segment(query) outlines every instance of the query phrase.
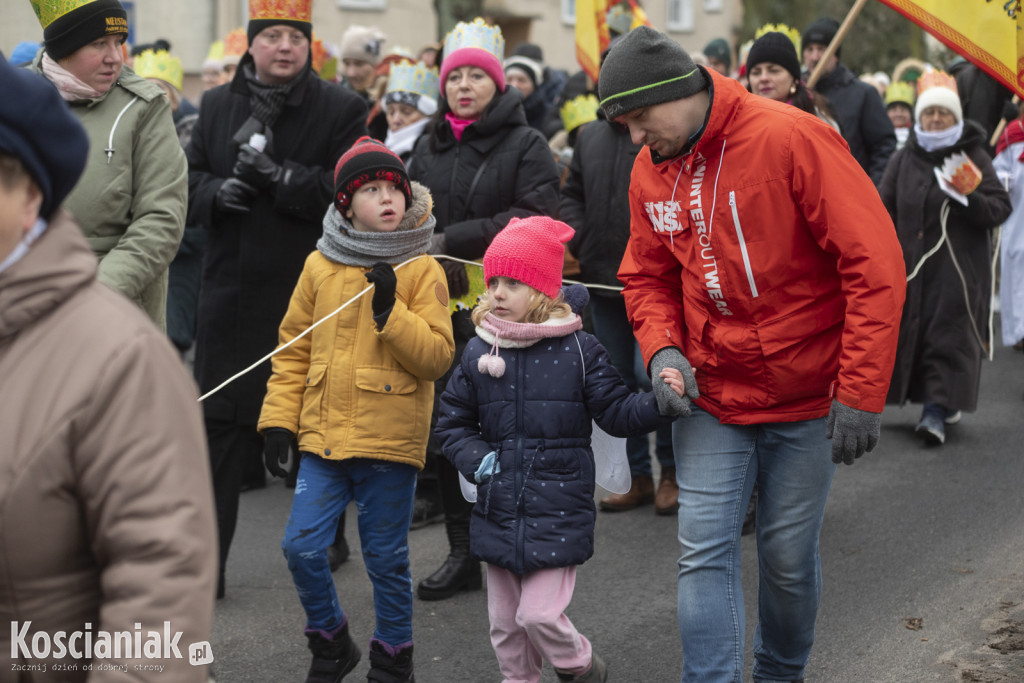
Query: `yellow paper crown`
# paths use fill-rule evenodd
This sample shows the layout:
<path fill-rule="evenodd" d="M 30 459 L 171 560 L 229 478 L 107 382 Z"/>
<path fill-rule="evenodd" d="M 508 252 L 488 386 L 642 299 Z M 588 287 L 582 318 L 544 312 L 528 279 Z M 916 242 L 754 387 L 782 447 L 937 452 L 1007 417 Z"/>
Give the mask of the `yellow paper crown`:
<path fill-rule="evenodd" d="M 181 60 L 177 57 L 172 56 L 165 50 L 156 51 L 146 50 L 135 57 L 133 68 L 136 74 L 144 78 L 155 78 L 167 82 L 181 92 L 183 85 L 183 70 Z"/>
<path fill-rule="evenodd" d="M 944 87 L 958 94 L 958 89 L 954 78 L 944 71 L 934 70 L 922 74 L 918 80 L 917 87 L 917 92 L 918 96 L 926 90 L 935 87 Z"/>
<path fill-rule="evenodd" d="M 592 94 L 584 94 L 576 97 L 564 103 L 559 111 L 565 130 L 568 134 L 583 124 L 596 120 L 599 106 L 598 98 Z"/>
<path fill-rule="evenodd" d="M 48 27 L 52 22 L 70 12 L 82 6 L 89 4 L 96 0 L 30 0 L 34 11 L 41 24 L 44 29 Z"/>
<path fill-rule="evenodd" d="M 504 39 L 501 32 L 500 27 L 487 25 L 482 18 L 477 17 L 472 23 L 460 22 L 446 36 L 444 44 L 444 54 L 446 58 L 458 49 L 472 47 L 486 50 L 501 60 L 504 54 Z"/>
<path fill-rule="evenodd" d="M 885 106 L 895 103 L 902 103 L 907 104 L 912 110 L 915 103 L 915 92 L 914 85 L 908 82 L 902 81 L 897 81 L 890 84 L 886 91 L 885 98 Z"/>
<path fill-rule="evenodd" d="M 225 37 L 223 55 L 225 57 L 240 57 L 245 54 L 248 49 L 248 38 L 245 29 L 239 27 L 233 30 Z"/>
<path fill-rule="evenodd" d="M 417 94 L 437 100 L 439 96 L 439 75 L 436 67 L 428 67 L 422 62 L 413 63 L 409 62 L 399 62 L 391 65 L 386 92 L 408 92 Z"/>
<path fill-rule="evenodd" d="M 311 22 L 312 6 L 312 0 L 249 0 L 250 13 L 249 20 L 283 20 Z"/>
<path fill-rule="evenodd" d="M 760 27 L 755 33 L 755 40 L 770 32 L 777 32 L 782 33 L 788 37 L 793 44 L 797 54 L 801 54 L 801 35 L 799 31 L 785 24 L 775 24 L 769 23 Z"/>
<path fill-rule="evenodd" d="M 211 43 L 206 60 L 208 62 L 219 62 L 223 59 L 225 50 L 224 41 L 219 40 Z"/>

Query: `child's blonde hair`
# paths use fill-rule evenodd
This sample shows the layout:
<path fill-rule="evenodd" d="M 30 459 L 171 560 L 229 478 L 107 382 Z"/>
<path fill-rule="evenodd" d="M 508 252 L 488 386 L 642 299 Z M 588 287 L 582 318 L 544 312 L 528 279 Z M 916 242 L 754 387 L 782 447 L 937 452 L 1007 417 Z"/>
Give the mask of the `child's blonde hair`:
<path fill-rule="evenodd" d="M 530 305 L 523 322 L 536 324 L 545 322 L 552 317 L 566 317 L 572 315 L 572 308 L 566 303 L 561 290 L 555 298 L 550 297 L 531 286 L 532 295 Z M 471 318 L 474 325 L 479 326 L 486 315 L 491 309 L 489 297 L 484 294 L 473 310 Z"/>

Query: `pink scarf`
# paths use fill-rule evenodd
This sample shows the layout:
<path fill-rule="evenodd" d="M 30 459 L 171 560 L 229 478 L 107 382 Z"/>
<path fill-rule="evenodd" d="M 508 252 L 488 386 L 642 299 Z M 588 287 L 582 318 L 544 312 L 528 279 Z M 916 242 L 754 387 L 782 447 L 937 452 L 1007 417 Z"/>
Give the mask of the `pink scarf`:
<path fill-rule="evenodd" d="M 582 320 L 578 314 L 570 317 L 549 319 L 543 323 L 523 323 L 506 321 L 488 312 L 477 329 L 477 334 L 486 341 L 490 341 L 487 337 L 493 335 L 493 342 L 490 352 L 480 357 L 478 361 L 478 370 L 483 374 L 487 374 L 497 378 L 503 376 L 505 369 L 505 361 L 499 357 L 498 348 L 526 348 L 545 338 L 557 338 L 565 336 L 582 328 Z"/>
<path fill-rule="evenodd" d="M 91 99 L 101 96 L 103 92 L 96 90 L 65 69 L 44 52 L 41 63 L 43 74 L 57 87 L 58 91 L 63 99 L 70 102 Z"/>
<path fill-rule="evenodd" d="M 456 117 L 453 113 L 449 112 L 444 115 L 451 127 L 453 133 L 457 140 L 461 141 L 462 134 L 467 127 L 476 121 L 476 119 L 470 120 Z"/>

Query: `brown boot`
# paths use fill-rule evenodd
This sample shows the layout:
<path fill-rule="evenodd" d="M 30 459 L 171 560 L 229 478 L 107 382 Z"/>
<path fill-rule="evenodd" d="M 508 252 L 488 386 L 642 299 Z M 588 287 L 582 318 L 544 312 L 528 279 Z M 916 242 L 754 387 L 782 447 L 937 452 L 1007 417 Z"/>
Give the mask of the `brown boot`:
<path fill-rule="evenodd" d="M 655 497 L 655 512 L 659 515 L 668 515 L 675 514 L 678 509 L 678 497 L 679 493 L 676 478 L 676 471 L 674 467 L 670 468 L 667 467 L 662 469 L 659 483 Z"/>
<path fill-rule="evenodd" d="M 653 480 L 651 476 L 639 476 L 632 478 L 630 490 L 624 494 L 614 494 L 600 500 L 600 508 L 605 511 L 623 511 L 630 510 L 642 505 L 651 504 L 654 500 L 654 491 Z"/>

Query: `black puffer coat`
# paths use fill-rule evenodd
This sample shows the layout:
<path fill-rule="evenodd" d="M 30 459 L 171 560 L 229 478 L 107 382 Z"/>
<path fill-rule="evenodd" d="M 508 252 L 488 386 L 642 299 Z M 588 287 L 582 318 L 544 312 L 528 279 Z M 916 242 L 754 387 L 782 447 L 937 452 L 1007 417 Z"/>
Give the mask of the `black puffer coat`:
<path fill-rule="evenodd" d="M 308 69 L 290 95 L 273 127 L 273 144 L 266 152 L 285 169 L 287 179 L 272 191 L 262 192 L 253 202 L 250 213 L 223 213 L 215 209 L 215 196 L 223 181 L 232 176 L 239 145 L 231 139 L 251 113 L 248 90 L 241 66 L 252 60 L 246 55 L 232 82 L 206 92 L 187 153 L 189 164 L 189 224 L 201 224 L 209 230 L 198 311 L 195 372 L 202 392 L 208 391 L 277 347 L 278 329 L 308 254 L 314 250 L 322 231 L 322 219 L 333 197 L 333 169 L 340 155 L 366 132 L 367 109 L 361 97 L 339 86 L 322 81 Z M 220 391 L 203 404 L 207 417 L 256 426 L 271 369 L 267 362 Z"/>
<path fill-rule="evenodd" d="M 444 231 L 447 254 L 464 259 L 480 259 L 493 238 L 512 218 L 539 215 L 554 216 L 557 209 L 559 177 L 552 153 L 542 135 L 527 125 L 520 94 L 513 88 L 507 88 L 504 93 L 496 95 L 479 120 L 465 128 L 460 141 L 456 139 L 448 122 L 440 118 L 429 134 L 418 141 L 408 165 L 409 177 L 428 187 L 434 199 L 434 211 L 439 231 Z"/>
<path fill-rule="evenodd" d="M 626 387 L 603 346 L 591 335 L 581 331 L 558 338 L 543 339 L 527 348 L 500 348 L 499 355 L 507 365 L 503 376 L 496 378 L 478 371 L 478 358 L 490 351 L 490 344 L 477 337 L 470 341 L 441 398 L 437 434 L 443 444 L 443 453 L 470 482 L 486 453 L 497 451 L 499 472 L 478 487 L 478 499 L 472 511 L 470 551 L 475 557 L 520 575 L 540 569 L 579 565 L 593 555 L 595 510 L 594 500 L 595 474 L 591 444 L 592 420 L 612 436 L 640 436 L 673 420 L 659 415 L 653 393 L 633 394 Z"/>
<path fill-rule="evenodd" d="M 905 147 L 892 157 L 878 191 L 893 220 L 903 251 L 908 274 L 941 238 L 940 209 L 947 201 L 950 209 L 946 227 L 948 243 L 931 256 L 907 286 L 894 371 L 886 402 L 895 404 L 933 402 L 954 410 L 974 411 L 977 405 L 983 348 L 974 330 L 988 346 L 988 321 L 991 291 L 991 230 L 1003 222 L 1011 212 L 1010 198 L 1001 184 L 984 149 L 984 133 L 978 125 L 967 120 L 963 136 L 955 145 L 929 153 L 920 147 L 912 130 Z M 966 152 L 983 173 L 982 184 L 968 196 L 968 207 L 950 198 L 939 188 L 933 169 L 957 150 Z M 953 252 L 964 276 L 962 281 L 949 251 Z"/>
<path fill-rule="evenodd" d="M 835 69 L 821 78 L 815 88 L 827 98 L 832 111 L 838 119 L 843 137 L 847 141 L 851 153 L 876 185 L 880 182 L 888 161 L 896 148 L 895 132 L 882 100 L 875 88 L 859 79 L 843 64 L 837 64 Z"/>
<path fill-rule="evenodd" d="M 625 129 L 609 122 L 601 114 L 599 119 L 580 127 L 574 149 L 568 178 L 562 189 L 559 218 L 577 231 L 569 245 L 570 252 L 579 260 L 582 282 L 621 286 L 616 275 L 629 239 L 630 225 L 629 186 L 633 162 L 642 147 L 634 144 Z M 621 296 L 617 293 L 605 290 L 592 289 L 591 296 Z"/>

